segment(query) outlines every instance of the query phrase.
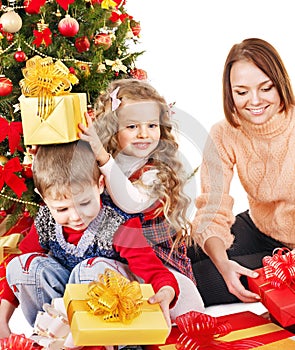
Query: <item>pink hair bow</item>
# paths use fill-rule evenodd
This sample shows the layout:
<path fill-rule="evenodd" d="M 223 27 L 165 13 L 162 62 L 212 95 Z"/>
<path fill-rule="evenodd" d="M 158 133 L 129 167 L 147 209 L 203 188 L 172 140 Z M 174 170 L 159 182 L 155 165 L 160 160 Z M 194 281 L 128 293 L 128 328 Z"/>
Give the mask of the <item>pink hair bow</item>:
<path fill-rule="evenodd" d="M 112 111 L 114 111 L 118 108 L 121 103 L 121 100 L 117 98 L 117 94 L 120 88 L 121 87 L 118 87 L 110 93 L 110 95 L 112 103 L 111 102 L 112 107 Z"/>

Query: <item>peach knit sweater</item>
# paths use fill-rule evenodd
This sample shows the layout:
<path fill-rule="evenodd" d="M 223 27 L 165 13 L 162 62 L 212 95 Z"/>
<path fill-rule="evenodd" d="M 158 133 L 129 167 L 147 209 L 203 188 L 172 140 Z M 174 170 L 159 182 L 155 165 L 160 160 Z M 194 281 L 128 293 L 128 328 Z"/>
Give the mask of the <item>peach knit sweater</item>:
<path fill-rule="evenodd" d="M 213 236 L 217 236 L 224 240 L 226 248 L 230 247 L 234 238 L 230 232 L 230 228 L 234 222 L 235 218 L 232 212 L 233 204 L 233 198 L 229 195 L 230 185 L 235 167 L 236 168 L 240 181 L 248 196 L 250 215 L 253 221 L 259 230 L 291 248 L 295 248 L 295 107 L 286 115 L 282 114 L 276 115 L 264 125 L 256 125 L 243 121 L 240 127 L 234 128 L 225 120 L 213 125 L 204 152 L 203 163 L 201 169 L 201 194 L 196 200 L 197 212 L 193 225 L 196 231 L 198 244 L 203 248 L 205 240 Z"/>

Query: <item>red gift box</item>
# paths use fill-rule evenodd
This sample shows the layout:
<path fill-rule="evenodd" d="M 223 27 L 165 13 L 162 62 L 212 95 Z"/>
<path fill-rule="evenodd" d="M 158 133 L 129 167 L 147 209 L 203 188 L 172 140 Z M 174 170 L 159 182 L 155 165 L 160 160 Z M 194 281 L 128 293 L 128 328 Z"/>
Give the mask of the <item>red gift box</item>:
<path fill-rule="evenodd" d="M 266 308 L 267 308 L 269 312 L 282 327 L 286 327 L 291 326 L 295 324 L 295 285 L 293 290 L 292 287 L 285 285 L 279 288 L 274 287 L 271 283 L 271 281 L 266 278 L 265 273 L 265 268 L 261 268 L 256 270 L 259 274 L 258 278 L 248 278 L 248 285 L 250 290 L 257 294 L 261 296 L 261 301 Z"/>
<path fill-rule="evenodd" d="M 224 341 L 228 342 L 228 349 L 232 345 L 238 343 L 239 339 L 244 341 L 248 340 L 250 344 L 252 340 L 253 344 L 257 343 L 264 344 L 262 345 L 253 345 L 253 348 L 281 341 L 282 340 L 294 336 L 294 334 L 272 323 L 266 319 L 249 311 L 229 315 L 217 317 L 218 323 L 229 323 L 231 327 L 231 332 L 226 336 L 216 339 L 225 342 Z M 165 350 L 166 346 L 176 344 L 181 333 L 177 326 L 173 326 L 170 334 L 166 341 L 165 345 L 153 345 L 145 346 L 145 350 Z M 241 348 L 249 349 L 252 347 L 242 347 Z M 207 345 L 206 349 L 210 349 L 210 344 L 209 347 Z M 295 348 L 295 341 L 294 343 L 294 350 Z M 269 329 L 265 328 L 269 326 Z M 236 350 L 239 347 L 235 347 Z M 224 343 L 223 344 L 223 350 L 224 348 Z"/>

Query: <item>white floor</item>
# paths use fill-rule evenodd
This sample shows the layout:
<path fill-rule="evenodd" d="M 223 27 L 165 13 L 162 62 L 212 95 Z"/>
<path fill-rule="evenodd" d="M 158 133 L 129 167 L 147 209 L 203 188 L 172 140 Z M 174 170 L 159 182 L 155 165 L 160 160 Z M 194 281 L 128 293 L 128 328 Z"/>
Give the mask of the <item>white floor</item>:
<path fill-rule="evenodd" d="M 267 310 L 261 303 L 257 302 L 258 303 L 241 303 L 213 306 L 207 308 L 206 313 L 210 315 L 215 317 L 244 311 L 251 311 L 256 314 L 260 315 L 266 312 Z M 25 319 L 20 308 L 18 308 L 14 314 L 10 322 L 11 332 L 18 334 L 23 334 L 28 337 L 32 334 L 32 329 Z"/>

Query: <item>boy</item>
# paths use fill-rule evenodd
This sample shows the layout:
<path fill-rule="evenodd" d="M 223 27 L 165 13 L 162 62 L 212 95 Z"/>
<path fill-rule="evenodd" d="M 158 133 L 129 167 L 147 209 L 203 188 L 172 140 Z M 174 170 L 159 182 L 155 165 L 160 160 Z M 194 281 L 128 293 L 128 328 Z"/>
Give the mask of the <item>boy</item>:
<path fill-rule="evenodd" d="M 125 213 L 111 204 L 104 203 L 100 196 L 104 188 L 103 177 L 100 173 L 93 153 L 88 143 L 80 140 L 71 143 L 55 145 L 39 146 L 33 164 L 33 175 L 36 188 L 46 205 L 41 207 L 30 232 L 19 245 L 23 254 L 12 259 L 7 266 L 7 281 L 18 300 L 25 316 L 29 323 L 33 325 L 36 318 L 37 312 L 41 310 L 44 303 L 50 303 L 52 299 L 63 296 L 66 283 L 88 283 L 96 279 L 99 273 L 103 273 L 106 267 L 114 269 L 130 279 L 143 281 L 152 284 L 156 294 L 148 301 L 160 304 L 168 324 L 170 326 L 169 308 L 175 305 L 179 292 L 178 284 L 173 274 L 162 264 L 144 238 L 139 218 Z M 10 314 L 13 310 L 15 303 L 10 303 Z"/>

